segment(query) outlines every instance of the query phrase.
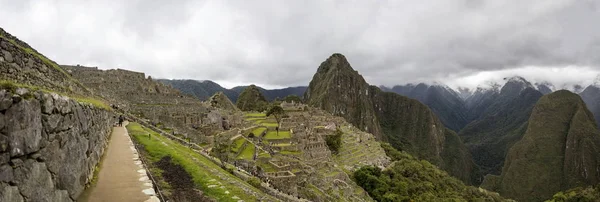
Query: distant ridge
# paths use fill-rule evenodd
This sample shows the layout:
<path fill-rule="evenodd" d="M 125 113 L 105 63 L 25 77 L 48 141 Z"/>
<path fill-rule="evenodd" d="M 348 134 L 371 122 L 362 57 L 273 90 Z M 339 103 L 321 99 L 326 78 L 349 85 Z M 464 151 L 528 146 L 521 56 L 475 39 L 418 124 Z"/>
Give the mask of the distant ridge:
<path fill-rule="evenodd" d="M 239 86 L 229 89 L 223 87 L 215 82 L 208 80 L 199 81 L 195 80 L 178 80 L 160 79 L 156 80 L 169 85 L 170 85 L 184 93 L 192 95 L 204 101 L 208 99 L 213 95 L 218 92 L 223 92 L 232 102 L 236 103 L 240 93 L 249 86 Z M 290 87 L 279 89 L 265 89 L 258 86 L 257 87 L 265 97 L 268 101 L 272 101 L 278 98 L 284 99 L 283 98 L 289 95 L 295 95 L 301 97 L 306 90 L 307 86 Z"/>

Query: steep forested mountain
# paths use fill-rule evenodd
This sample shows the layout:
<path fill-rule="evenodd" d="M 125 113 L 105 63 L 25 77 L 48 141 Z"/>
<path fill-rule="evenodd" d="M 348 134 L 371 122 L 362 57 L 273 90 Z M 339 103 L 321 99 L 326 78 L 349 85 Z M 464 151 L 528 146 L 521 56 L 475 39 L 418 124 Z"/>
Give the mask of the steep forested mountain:
<path fill-rule="evenodd" d="M 600 134 L 592 114 L 578 95 L 565 90 L 561 90 L 544 96 L 537 102 L 529 119 L 525 134 L 509 151 L 500 176 L 487 176 L 482 186 L 488 189 L 495 190 L 504 196 L 522 201 L 541 201 L 551 198 L 554 193 L 576 187 L 595 185 L 600 183 Z"/>
<path fill-rule="evenodd" d="M 344 56 L 340 54 L 333 54 L 319 66 L 304 96 L 309 105 L 321 108 L 335 115 L 343 117 L 360 129 L 374 134 L 381 139 L 388 142 L 397 149 L 408 152 L 420 158 L 427 160 L 467 183 L 476 183 L 480 178 L 476 167 L 468 151 L 454 132 L 444 126 L 431 110 L 425 105 L 416 100 L 395 93 L 385 92 L 374 86 L 369 86 L 360 74 L 352 68 Z"/>
<path fill-rule="evenodd" d="M 251 85 L 243 90 L 240 94 L 238 99 L 236 103 L 237 108 L 243 111 L 257 111 L 261 112 L 265 110 L 266 110 L 268 104 L 265 98 L 260 91 L 255 85 Z"/>
<path fill-rule="evenodd" d="M 402 86 L 400 84 L 390 88 L 381 87 L 382 90 L 388 92 L 393 92 L 415 99 L 428 106 L 433 111 L 446 127 L 454 131 L 460 131 L 469 122 L 467 112 L 464 101 L 461 98 L 459 94 L 447 86 L 440 84 L 430 85 L 422 83 L 416 85 L 410 84 Z"/>
<path fill-rule="evenodd" d="M 206 100 L 216 93 L 219 92 L 223 92 L 232 102 L 236 102 L 240 94 L 247 86 L 239 86 L 229 89 L 225 88 L 214 82 L 209 80 L 200 81 L 194 80 L 178 80 L 158 79 L 158 81 L 168 84 L 184 93 L 192 95 L 202 100 Z M 306 86 L 290 87 L 279 89 L 266 89 L 256 86 L 265 97 L 268 101 L 272 101 L 278 98 L 283 98 L 289 95 L 303 96 L 304 93 L 307 87 Z"/>
<path fill-rule="evenodd" d="M 518 77 L 509 79 L 499 92 L 493 99 L 489 100 L 490 104 L 486 107 L 480 117 L 467 125 L 459 134 L 464 143 L 469 149 L 476 163 L 481 167 L 484 174 L 499 174 L 504 161 L 505 156 L 509 148 L 520 139 L 525 132 L 526 125 L 534 105 L 542 95 L 539 91 L 535 90 L 531 84 L 522 78 Z"/>
<path fill-rule="evenodd" d="M 492 84 L 494 85 L 483 87 L 478 87 L 472 94 L 472 95 L 465 100 L 465 106 L 467 109 L 467 119 L 472 121 L 478 119 L 489 106 L 495 101 L 499 94 L 500 90 L 500 85 L 496 84 Z"/>
<path fill-rule="evenodd" d="M 598 84 L 588 86 L 584 91 L 580 93 L 580 95 L 586 104 L 588 108 L 594 115 L 597 124 L 600 126 L 600 81 L 599 79 Z"/>

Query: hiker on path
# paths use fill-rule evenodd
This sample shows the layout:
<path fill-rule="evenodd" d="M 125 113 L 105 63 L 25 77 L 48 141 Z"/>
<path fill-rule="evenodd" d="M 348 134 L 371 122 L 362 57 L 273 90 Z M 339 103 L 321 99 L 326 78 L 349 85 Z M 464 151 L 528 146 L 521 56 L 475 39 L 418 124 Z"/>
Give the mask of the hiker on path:
<path fill-rule="evenodd" d="M 121 127 L 122 127 L 122 124 L 124 120 L 124 118 L 121 114 L 118 119 L 118 126 Z"/>

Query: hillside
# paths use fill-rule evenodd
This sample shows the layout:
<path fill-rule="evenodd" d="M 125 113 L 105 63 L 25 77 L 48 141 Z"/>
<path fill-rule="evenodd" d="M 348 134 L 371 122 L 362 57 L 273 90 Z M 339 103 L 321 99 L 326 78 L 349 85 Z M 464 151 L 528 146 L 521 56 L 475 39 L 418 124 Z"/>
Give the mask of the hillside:
<path fill-rule="evenodd" d="M 402 86 L 397 85 L 391 88 L 380 88 L 384 91 L 389 92 L 394 92 L 419 101 L 429 107 L 437 116 L 446 127 L 457 132 L 470 122 L 468 119 L 467 110 L 464 102 L 459 94 L 450 88 L 441 84 L 431 85 L 421 83 L 417 85 L 410 84 Z"/>
<path fill-rule="evenodd" d="M 157 81 L 167 84 L 179 90 L 184 93 L 192 95 L 202 100 L 207 100 L 211 96 L 218 92 L 223 92 L 232 102 L 236 103 L 240 93 L 249 86 L 239 86 L 229 89 L 225 88 L 214 82 L 209 80 L 200 81 L 194 80 L 179 80 L 157 79 Z M 272 101 L 278 98 L 283 98 L 289 95 L 293 95 L 302 96 L 304 93 L 307 87 L 303 86 L 282 88 L 283 89 L 265 89 L 257 86 L 260 91 L 265 97 L 268 101 Z"/>
<path fill-rule="evenodd" d="M 597 125 L 600 126 L 600 85 L 590 85 L 583 91 L 579 94 L 581 96 L 583 100 L 586 104 L 588 108 L 594 115 Z"/>
<path fill-rule="evenodd" d="M 487 176 L 483 186 L 492 190 L 496 190 L 504 196 L 523 201 L 541 201 L 551 198 L 554 193 L 576 187 L 594 185 L 600 183 L 600 155 L 600 132 L 591 113 L 578 95 L 565 90 L 561 90 L 544 96 L 537 102 L 533 110 L 525 133 L 522 139 L 515 144 L 509 151 L 500 176 Z"/>
<path fill-rule="evenodd" d="M 214 82 L 209 80 L 200 81 L 194 80 L 179 80 L 159 79 L 155 79 L 158 81 L 166 84 L 171 86 L 176 89 L 177 89 L 183 93 L 191 95 L 196 97 L 201 100 L 205 101 L 213 95 L 218 92 L 223 92 L 231 101 L 235 103 L 240 93 L 225 88 Z"/>
<path fill-rule="evenodd" d="M 535 104 L 542 95 L 539 91 L 535 90 L 525 83 L 520 78 L 508 81 L 500 91 L 496 98 L 492 100 L 480 117 L 469 124 L 459 132 L 459 135 L 472 154 L 475 162 L 482 168 L 483 174 L 500 174 L 503 163 L 508 149 L 523 136 L 532 109 Z"/>
<path fill-rule="evenodd" d="M 238 99 L 236 103 L 237 108 L 243 111 L 256 111 L 261 112 L 267 109 L 268 102 L 267 102 L 265 98 L 260 91 L 255 85 L 252 85 L 247 88 L 244 89 L 240 94 Z"/>
<path fill-rule="evenodd" d="M 379 139 L 389 142 L 397 149 L 408 152 L 418 157 L 429 161 L 447 171 L 452 175 L 468 183 L 472 183 L 478 179 L 477 175 L 472 173 L 478 173 L 469 153 L 456 134 L 444 126 L 428 107 L 415 100 L 394 93 L 384 92 L 374 86 L 369 86 L 360 74 L 353 69 L 343 55 L 335 53 L 320 65 L 311 82 L 304 96 L 309 105 L 323 109 L 337 116 L 343 117 L 349 122 L 362 130 L 375 134 Z"/>
<path fill-rule="evenodd" d="M 405 152 L 400 152 L 396 150 L 388 144 L 383 144 L 386 153 L 394 162 L 389 166 L 384 169 L 370 166 L 366 166 L 358 170 L 353 173 L 354 180 L 361 186 L 377 201 L 512 201 L 504 199 L 498 194 L 483 189 L 465 185 L 460 181 L 426 161 L 419 160 Z"/>
<path fill-rule="evenodd" d="M 0 28 L 0 80 L 7 82 L 11 82 L 32 87 L 39 87 L 56 92 L 66 93 L 71 95 L 88 96 L 93 96 L 92 92 L 76 80 L 71 77 L 71 75 L 54 62 L 35 50 L 26 43 L 22 41 Z"/>

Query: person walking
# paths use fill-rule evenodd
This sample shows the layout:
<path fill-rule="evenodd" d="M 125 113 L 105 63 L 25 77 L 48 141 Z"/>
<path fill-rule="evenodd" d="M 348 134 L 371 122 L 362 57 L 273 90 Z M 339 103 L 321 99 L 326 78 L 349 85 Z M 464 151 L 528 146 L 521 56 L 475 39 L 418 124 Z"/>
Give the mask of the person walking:
<path fill-rule="evenodd" d="M 124 120 L 124 118 L 121 114 L 118 119 L 118 126 L 121 127 L 122 127 L 122 124 Z"/>

